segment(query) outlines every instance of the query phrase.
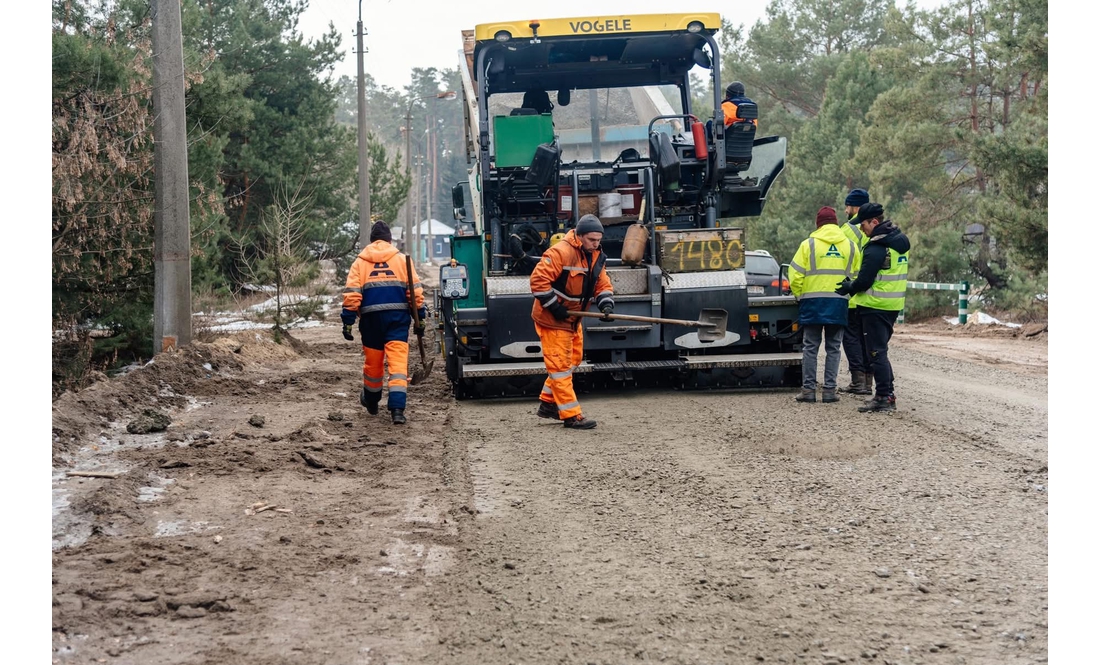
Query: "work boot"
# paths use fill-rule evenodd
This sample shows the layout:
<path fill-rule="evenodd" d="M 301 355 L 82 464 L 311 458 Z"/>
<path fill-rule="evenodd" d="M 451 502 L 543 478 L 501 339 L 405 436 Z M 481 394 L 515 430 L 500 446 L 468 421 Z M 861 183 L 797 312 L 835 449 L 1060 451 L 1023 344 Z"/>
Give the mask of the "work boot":
<path fill-rule="evenodd" d="M 892 412 L 896 411 L 896 399 L 894 395 L 886 396 L 879 396 L 877 395 L 870 400 L 867 400 L 862 406 L 858 407 L 858 412 Z"/>
<path fill-rule="evenodd" d="M 846 387 L 840 388 L 839 391 L 858 395 L 872 395 L 870 383 L 872 375 L 864 372 L 852 372 L 852 382 Z"/>
<path fill-rule="evenodd" d="M 565 428 L 582 429 L 592 429 L 597 426 L 597 422 L 594 420 L 586 418 L 582 415 L 570 417 L 565 419 L 563 424 Z"/>
<path fill-rule="evenodd" d="M 796 401 L 804 403 L 816 403 L 816 389 L 803 389 L 798 396 L 795 397 Z"/>
<path fill-rule="evenodd" d="M 550 403 L 540 400 L 540 405 L 537 412 L 537 416 L 541 418 L 545 418 L 557 420 L 560 419 L 559 413 L 557 407 L 554 403 Z"/>
<path fill-rule="evenodd" d="M 404 414 L 404 409 L 391 409 L 391 416 L 393 424 L 397 425 L 401 425 L 406 424 L 407 420 Z"/>
<path fill-rule="evenodd" d="M 858 395 L 873 395 L 873 373 L 867 372 L 861 372 L 861 382 L 859 388 L 852 391 L 853 394 Z"/>
<path fill-rule="evenodd" d="M 360 401 L 362 406 L 364 406 L 370 415 L 377 415 L 379 410 L 379 402 L 375 401 L 373 402 L 369 400 L 367 391 L 365 387 L 362 387 L 360 395 Z"/>
<path fill-rule="evenodd" d="M 839 398 L 836 393 L 836 389 L 823 388 L 821 401 L 824 403 L 834 403 L 839 401 Z"/>

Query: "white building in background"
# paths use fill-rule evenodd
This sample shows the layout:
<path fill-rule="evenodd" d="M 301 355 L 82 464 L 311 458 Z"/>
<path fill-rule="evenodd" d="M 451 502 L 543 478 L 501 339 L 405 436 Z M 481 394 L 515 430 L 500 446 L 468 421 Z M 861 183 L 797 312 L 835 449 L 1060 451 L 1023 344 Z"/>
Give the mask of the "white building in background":
<path fill-rule="evenodd" d="M 420 239 L 420 256 L 418 260 L 426 262 L 430 259 L 437 262 L 450 259 L 451 255 L 450 241 L 455 232 L 454 228 L 436 219 L 426 220 L 420 222 L 414 233 L 419 231 Z M 413 244 L 417 243 L 414 236 Z"/>

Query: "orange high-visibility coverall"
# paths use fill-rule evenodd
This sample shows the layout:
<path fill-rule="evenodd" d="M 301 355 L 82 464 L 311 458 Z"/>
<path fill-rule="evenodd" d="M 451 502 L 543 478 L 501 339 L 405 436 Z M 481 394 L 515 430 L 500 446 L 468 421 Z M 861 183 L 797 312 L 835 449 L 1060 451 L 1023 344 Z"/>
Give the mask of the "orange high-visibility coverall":
<path fill-rule="evenodd" d="M 735 122 L 743 121 L 739 116 L 737 111 L 738 105 L 732 101 L 727 100 L 722 102 L 721 106 L 724 116 L 724 126 L 728 127 Z M 754 126 L 758 126 L 758 122 L 757 119 L 752 119 L 751 121 Z M 745 102 L 750 100 L 744 99 Z"/>
<path fill-rule="evenodd" d="M 583 358 L 583 331 L 580 319 L 572 317 L 560 322 L 547 308 L 559 302 L 569 311 L 580 311 L 594 302 L 597 306 L 613 296 L 612 283 L 603 268 L 604 258 L 600 249 L 589 255 L 583 251 L 580 240 L 571 229 L 563 239 L 546 250 L 529 278 L 534 299 L 532 317 L 541 342 L 544 361 L 548 374 L 540 398 L 543 402 L 556 404 L 561 420 L 581 415 L 581 409 L 573 387 L 572 374 Z"/>
<path fill-rule="evenodd" d="M 376 404 L 380 402 L 384 373 L 384 362 L 388 364 L 389 374 L 387 407 L 391 410 L 406 408 L 408 377 L 408 337 L 411 315 L 405 255 L 390 243 L 383 240 L 376 240 L 362 250 L 351 266 L 344 291 L 344 309 L 358 312 L 364 355 L 363 378 L 367 400 Z M 423 322 L 426 315 L 423 290 L 414 266 L 412 275 L 415 303 Z"/>

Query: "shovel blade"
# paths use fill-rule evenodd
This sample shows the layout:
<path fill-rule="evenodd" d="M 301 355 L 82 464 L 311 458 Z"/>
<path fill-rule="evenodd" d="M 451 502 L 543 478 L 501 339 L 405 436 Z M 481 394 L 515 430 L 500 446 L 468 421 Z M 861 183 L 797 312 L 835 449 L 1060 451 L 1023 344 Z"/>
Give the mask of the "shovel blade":
<path fill-rule="evenodd" d="M 421 383 L 427 379 L 431 372 L 434 364 L 434 360 L 423 362 L 422 366 L 414 370 L 410 379 L 410 385 L 416 385 Z"/>
<path fill-rule="evenodd" d="M 722 340 L 725 336 L 727 331 L 728 311 L 718 308 L 703 308 L 700 313 L 698 322 L 701 324 L 697 332 L 700 342 L 712 342 Z"/>
<path fill-rule="evenodd" d="M 425 381 L 431 373 L 432 366 L 429 364 L 416 369 L 415 369 L 410 380 L 410 385 L 417 385 Z"/>

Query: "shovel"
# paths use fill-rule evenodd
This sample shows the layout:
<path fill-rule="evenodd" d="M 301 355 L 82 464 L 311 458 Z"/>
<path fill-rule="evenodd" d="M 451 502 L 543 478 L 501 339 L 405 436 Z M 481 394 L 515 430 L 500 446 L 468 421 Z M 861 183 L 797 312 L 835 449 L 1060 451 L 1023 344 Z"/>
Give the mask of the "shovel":
<path fill-rule="evenodd" d="M 421 367 L 414 370 L 409 381 L 411 385 L 416 385 L 424 381 L 430 375 L 434 362 L 434 358 L 429 360 L 425 350 L 423 335 L 417 335 L 419 350 L 421 361 Z M 406 260 L 409 300 L 410 307 L 414 323 L 414 329 L 420 328 L 421 323 L 418 310 L 416 306 L 413 279 L 413 273 L 411 256 L 407 255 Z"/>
<path fill-rule="evenodd" d="M 601 313 L 591 312 L 571 311 L 570 315 L 590 318 L 620 320 L 634 321 L 694 327 L 698 327 L 698 337 L 701 342 L 712 342 L 721 340 L 725 337 L 728 314 L 726 310 L 718 308 L 703 308 L 697 321 L 649 317 L 637 315 L 615 314 L 605 315 Z"/>

